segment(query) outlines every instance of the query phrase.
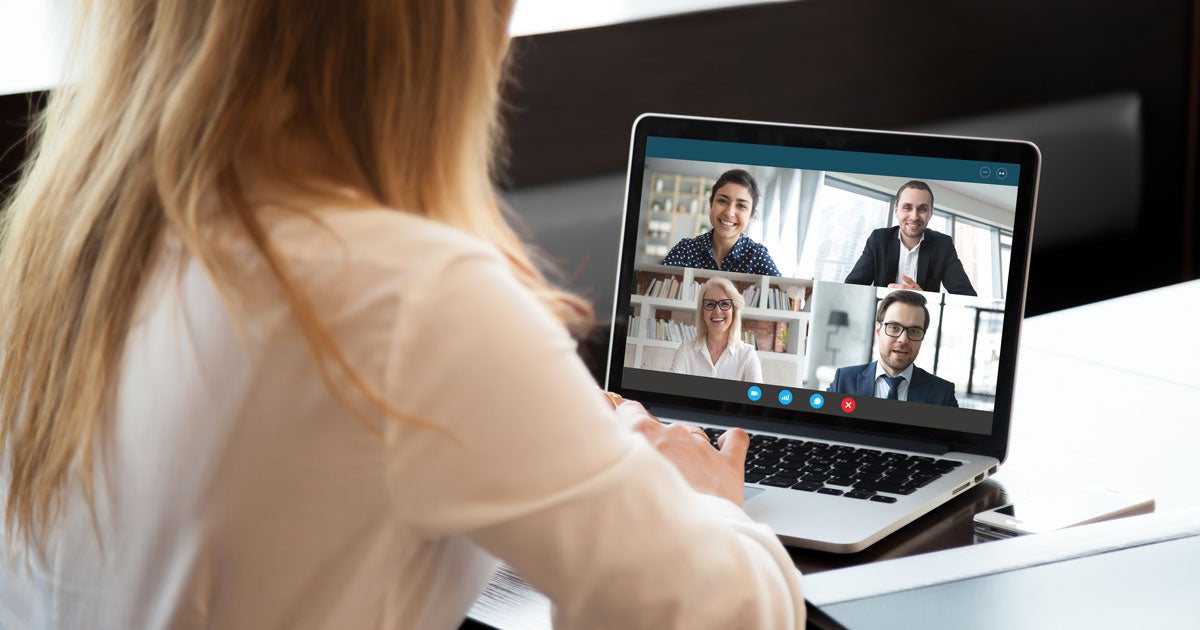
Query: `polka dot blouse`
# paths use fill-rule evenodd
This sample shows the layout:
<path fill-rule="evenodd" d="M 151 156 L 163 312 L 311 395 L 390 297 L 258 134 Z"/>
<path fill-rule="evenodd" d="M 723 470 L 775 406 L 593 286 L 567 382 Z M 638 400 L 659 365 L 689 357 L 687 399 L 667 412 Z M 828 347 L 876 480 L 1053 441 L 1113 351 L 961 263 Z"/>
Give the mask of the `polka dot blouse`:
<path fill-rule="evenodd" d="M 765 246 L 754 242 L 742 233 L 734 246 L 721 263 L 719 270 L 754 274 L 774 276 L 781 275 Z M 712 246 L 712 230 L 693 238 L 684 238 L 674 246 L 660 264 L 674 266 L 679 266 L 703 269 L 718 269 Z"/>

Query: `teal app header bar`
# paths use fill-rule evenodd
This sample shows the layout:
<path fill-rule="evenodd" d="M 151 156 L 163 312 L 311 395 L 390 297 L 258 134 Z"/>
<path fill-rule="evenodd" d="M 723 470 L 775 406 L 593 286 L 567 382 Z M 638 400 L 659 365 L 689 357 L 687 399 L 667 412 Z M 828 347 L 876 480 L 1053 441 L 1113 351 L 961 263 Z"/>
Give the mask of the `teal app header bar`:
<path fill-rule="evenodd" d="M 1018 186 L 1019 164 L 849 151 L 777 146 L 742 143 L 658 137 L 647 137 L 646 157 L 700 161 L 889 176 L 1000 185 Z"/>

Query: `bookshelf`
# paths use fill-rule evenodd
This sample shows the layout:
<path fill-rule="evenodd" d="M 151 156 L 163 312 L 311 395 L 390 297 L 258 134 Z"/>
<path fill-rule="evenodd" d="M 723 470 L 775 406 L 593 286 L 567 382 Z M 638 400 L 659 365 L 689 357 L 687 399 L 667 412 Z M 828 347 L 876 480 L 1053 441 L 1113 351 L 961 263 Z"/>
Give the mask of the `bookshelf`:
<path fill-rule="evenodd" d="M 683 238 L 693 237 L 710 229 L 708 198 L 714 179 L 677 174 L 652 172 L 649 179 L 644 244 L 639 256 L 639 263 L 656 264 L 662 260 L 673 245 Z"/>
<path fill-rule="evenodd" d="M 694 322 L 697 292 L 710 277 L 723 277 L 730 280 L 748 300 L 742 314 L 743 340 L 756 344 L 766 383 L 799 387 L 804 376 L 814 283 L 812 279 L 787 278 L 659 265 L 642 263 L 635 266 L 637 277 L 635 292 L 631 297 L 629 334 L 626 340 L 625 366 L 667 371 L 679 344 L 694 337 L 694 330 L 689 331 Z"/>

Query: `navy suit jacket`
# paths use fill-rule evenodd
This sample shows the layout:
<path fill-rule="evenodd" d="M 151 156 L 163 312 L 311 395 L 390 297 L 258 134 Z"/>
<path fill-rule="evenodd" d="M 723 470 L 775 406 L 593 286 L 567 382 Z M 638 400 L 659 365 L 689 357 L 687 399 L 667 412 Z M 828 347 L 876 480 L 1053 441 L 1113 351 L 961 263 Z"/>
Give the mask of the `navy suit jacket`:
<path fill-rule="evenodd" d="M 918 254 L 916 282 L 924 291 L 939 292 L 943 283 L 949 293 L 975 296 L 976 292 L 966 274 L 951 237 L 927 228 Z M 871 285 L 885 287 L 894 282 L 898 272 L 900 252 L 899 227 L 875 229 L 868 238 L 862 253 L 844 282 L 852 284 Z"/>
<path fill-rule="evenodd" d="M 935 376 L 914 365 L 912 380 L 909 384 L 907 394 L 907 401 L 958 407 L 953 384 L 946 380 Z M 837 369 L 834 378 L 827 391 L 837 393 L 866 397 L 874 397 L 877 361 L 866 364 L 851 366 Z"/>

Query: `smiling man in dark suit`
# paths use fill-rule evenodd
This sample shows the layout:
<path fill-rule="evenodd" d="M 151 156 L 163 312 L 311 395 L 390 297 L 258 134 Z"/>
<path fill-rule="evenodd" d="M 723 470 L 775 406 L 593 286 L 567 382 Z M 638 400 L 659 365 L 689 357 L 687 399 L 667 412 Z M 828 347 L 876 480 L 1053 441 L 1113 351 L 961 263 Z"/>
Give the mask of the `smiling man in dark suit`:
<path fill-rule="evenodd" d="M 930 318 L 925 297 L 912 291 L 900 290 L 889 294 L 881 300 L 877 311 L 875 329 L 878 351 L 878 360 L 864 365 L 857 365 L 838 369 L 827 391 L 844 394 L 952 406 L 958 406 L 952 383 L 929 373 L 913 365 L 919 353 Z"/>
<path fill-rule="evenodd" d="M 951 237 L 927 228 L 933 209 L 933 192 L 927 183 L 916 179 L 903 184 L 897 193 L 894 209 L 896 227 L 875 229 L 868 238 L 863 252 L 844 282 L 853 284 L 883 286 L 920 291 L 939 292 L 943 284 L 950 293 L 975 296 L 976 292 L 966 274 Z"/>

